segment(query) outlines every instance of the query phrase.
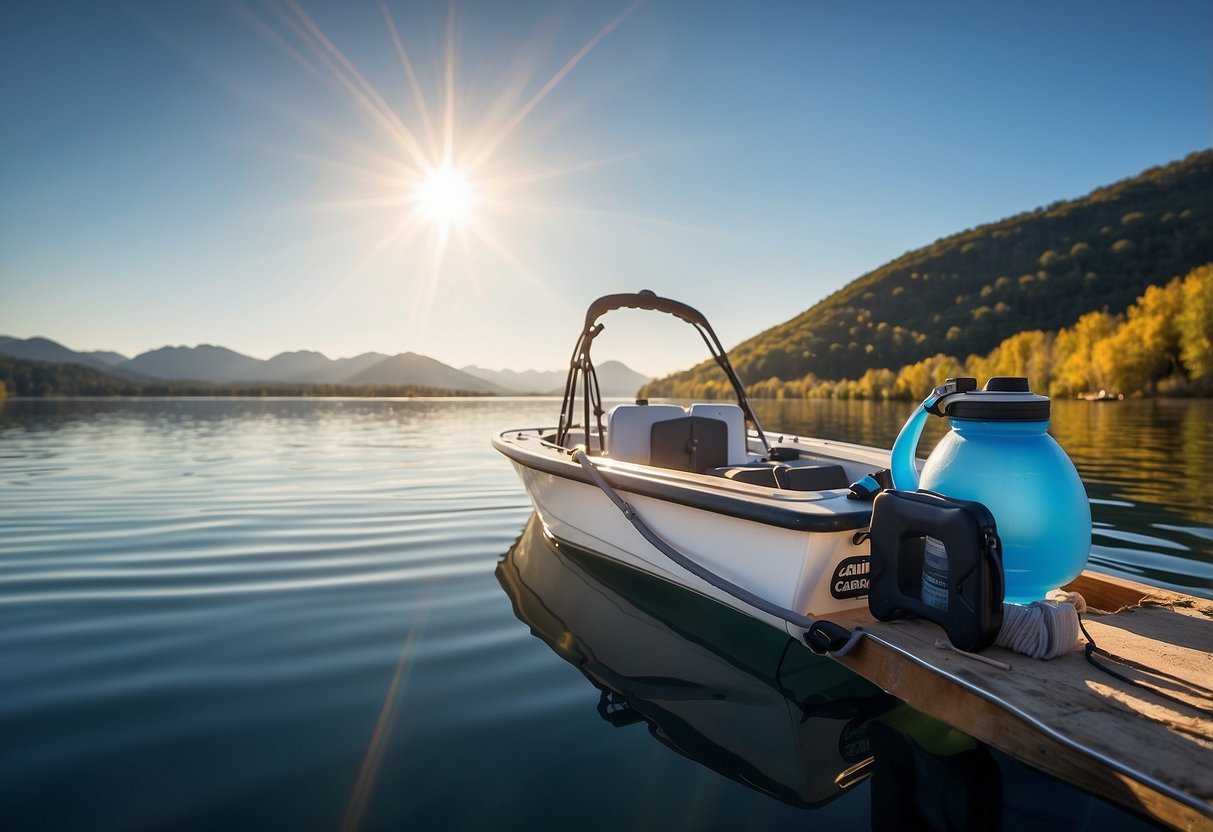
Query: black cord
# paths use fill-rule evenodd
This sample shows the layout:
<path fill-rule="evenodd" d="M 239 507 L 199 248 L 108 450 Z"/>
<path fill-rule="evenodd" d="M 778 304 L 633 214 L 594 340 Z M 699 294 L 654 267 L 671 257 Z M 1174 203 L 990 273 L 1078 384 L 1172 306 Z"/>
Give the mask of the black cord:
<path fill-rule="evenodd" d="M 1097 656 L 1102 657 L 1160 678 L 1166 679 L 1186 688 L 1191 695 L 1213 701 L 1213 690 L 1191 681 L 1109 652 L 1099 647 L 1084 626 L 1081 616 L 1079 616 L 1079 626 L 1087 642 L 1084 652 L 1088 662 L 1098 669 L 1119 680 L 1151 692 L 1170 701 L 1203 713 L 1213 714 L 1213 708 L 1199 706 L 1141 682 L 1115 670 L 1109 665 L 1097 660 Z"/>
<path fill-rule="evenodd" d="M 638 532 L 661 553 L 687 571 L 727 594 L 769 615 L 805 629 L 804 642 L 809 649 L 821 656 L 827 653 L 843 655 L 860 635 L 860 631 L 853 632 L 826 619 L 817 619 L 780 606 L 718 575 L 674 548 L 652 530 L 608 482 L 583 450 L 573 450 L 572 457 L 582 466 L 592 481 L 624 515 Z"/>

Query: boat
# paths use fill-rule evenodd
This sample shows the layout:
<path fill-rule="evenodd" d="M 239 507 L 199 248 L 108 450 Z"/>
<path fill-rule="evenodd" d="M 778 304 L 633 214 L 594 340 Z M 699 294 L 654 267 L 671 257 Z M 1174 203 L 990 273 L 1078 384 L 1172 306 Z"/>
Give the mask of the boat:
<path fill-rule="evenodd" d="M 571 363 L 557 426 L 511 429 L 494 436 L 493 445 L 511 461 L 549 534 L 558 540 L 588 549 L 691 589 L 785 630 L 791 624 L 672 562 L 639 533 L 626 515 L 613 509 L 594 475 L 600 473 L 659 537 L 675 541 L 709 571 L 782 608 L 821 616 L 866 605 L 867 546 L 862 531 L 869 526 L 871 503 L 850 499 L 850 484 L 889 466 L 888 451 L 812 437 L 766 434 L 755 417 L 743 387 L 707 319 L 692 307 L 648 292 L 604 296 L 590 305 Z M 603 330 L 598 318 L 619 308 L 637 308 L 670 313 L 695 327 L 732 385 L 737 402 L 714 401 L 690 405 L 623 403 L 604 411 L 590 355 L 593 339 Z"/>
<path fill-rule="evenodd" d="M 1087 645 L 1046 663 L 993 647 L 978 656 L 953 650 L 934 623 L 918 619 L 875 620 L 868 608 L 870 492 L 890 465 L 890 451 L 763 429 L 719 340 L 704 316 L 688 305 L 647 292 L 603 296 L 590 305 L 574 348 L 557 425 L 509 429 L 494 436 L 493 445 L 515 466 L 546 536 L 698 593 L 803 641 L 925 714 L 936 717 L 1017 758 L 1176 829 L 1213 828 L 1213 717 L 1209 687 L 1213 674 L 1213 602 L 1086 571 L 1069 586 L 1087 599 Z M 712 401 L 684 406 L 636 401 L 604 409 L 590 356 L 602 315 L 625 307 L 672 314 L 694 327 L 733 388 L 736 402 Z"/>
<path fill-rule="evenodd" d="M 1081 392 L 1076 395 L 1076 399 L 1091 402 L 1102 403 L 1123 401 L 1125 397 L 1123 393 L 1110 392 L 1105 389 L 1101 389 L 1097 391 Z"/>

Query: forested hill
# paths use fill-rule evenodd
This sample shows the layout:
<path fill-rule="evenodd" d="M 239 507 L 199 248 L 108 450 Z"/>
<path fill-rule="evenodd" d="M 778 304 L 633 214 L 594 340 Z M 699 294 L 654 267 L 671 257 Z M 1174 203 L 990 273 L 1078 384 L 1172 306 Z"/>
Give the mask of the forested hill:
<path fill-rule="evenodd" d="M 823 379 L 857 378 L 870 368 L 897 368 L 938 353 L 961 356 L 989 352 L 1008 336 L 1027 330 L 1051 331 L 1073 324 L 1083 313 L 1103 309 L 1115 315 L 1124 311 L 1149 285 L 1163 283 L 1213 259 L 1213 150 L 1206 150 L 1095 191 L 1080 199 L 1065 201 L 950 236 L 905 255 L 856 280 L 793 319 L 751 338 L 729 353 L 742 379 L 750 384 L 771 378 L 796 379 L 812 374 Z M 673 395 L 719 374 L 714 363 L 706 363 L 648 385 L 646 395 Z"/>
<path fill-rule="evenodd" d="M 236 382 L 222 383 L 149 379 L 135 380 L 113 376 L 92 367 L 74 363 L 59 363 L 17 358 L 0 354 L 0 399 L 10 396 L 34 397 L 197 396 L 308 397 L 389 397 L 476 396 L 476 392 L 450 390 L 419 385 L 382 384 L 374 385 L 351 385 L 312 383 L 258 383 Z"/>

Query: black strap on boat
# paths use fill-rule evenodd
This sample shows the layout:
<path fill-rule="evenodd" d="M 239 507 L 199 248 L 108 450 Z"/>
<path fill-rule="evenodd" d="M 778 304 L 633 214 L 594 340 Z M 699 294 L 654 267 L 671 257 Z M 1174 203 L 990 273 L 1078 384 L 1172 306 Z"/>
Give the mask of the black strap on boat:
<path fill-rule="evenodd" d="M 881 491 L 892 489 L 893 485 L 890 469 L 883 469 L 866 475 L 850 485 L 850 493 L 846 496 L 850 499 L 871 502 Z"/>
<path fill-rule="evenodd" d="M 1165 680 L 1175 687 L 1195 697 L 1213 702 L 1213 690 L 1197 683 L 1112 653 L 1099 647 L 1087 630 L 1079 615 L 1079 626 L 1087 642 L 1084 649 L 1086 660 L 1098 669 L 1119 680 L 1143 689 L 1177 704 L 1207 714 L 1213 714 L 1213 707 L 1203 707 L 1169 694 L 1120 672 L 1101 660 L 1106 659 L 1134 669 L 1158 679 Z"/>
<path fill-rule="evenodd" d="M 718 575 L 680 552 L 655 533 L 637 514 L 634 508 L 619 495 L 584 452 L 577 450 L 572 455 L 594 482 L 646 540 L 670 560 L 719 590 L 763 612 L 807 630 L 804 637 L 806 645 L 817 654 L 844 654 L 862 635 L 861 631 L 852 632 L 841 626 L 822 619 L 815 619 L 773 603 Z"/>

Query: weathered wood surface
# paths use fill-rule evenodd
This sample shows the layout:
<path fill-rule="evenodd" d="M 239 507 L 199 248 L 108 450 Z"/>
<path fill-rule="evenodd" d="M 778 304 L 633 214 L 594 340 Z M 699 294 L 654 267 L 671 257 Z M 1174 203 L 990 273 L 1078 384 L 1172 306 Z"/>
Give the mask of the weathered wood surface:
<path fill-rule="evenodd" d="M 1010 663 L 1012 670 L 1002 670 L 934 645 L 944 635 L 938 626 L 920 621 L 873 622 L 864 610 L 846 616 L 831 616 L 838 624 L 865 629 L 877 638 L 862 640 L 855 650 L 838 660 L 912 706 L 1041 769 L 1127 807 L 1179 829 L 1213 829 L 1213 720 L 1207 711 L 1213 703 L 1182 682 L 1162 680 L 1160 688 L 1205 711 L 1176 703 L 1103 673 L 1085 660 L 1081 644 L 1071 653 L 1046 663 L 993 647 L 981 654 Z M 1091 609 L 1082 618 L 1099 647 L 1205 688 L 1213 685 L 1213 603 L 1087 572 L 1070 587 L 1084 595 Z M 1145 679 L 1144 674 L 1116 666 L 1127 675 Z"/>

